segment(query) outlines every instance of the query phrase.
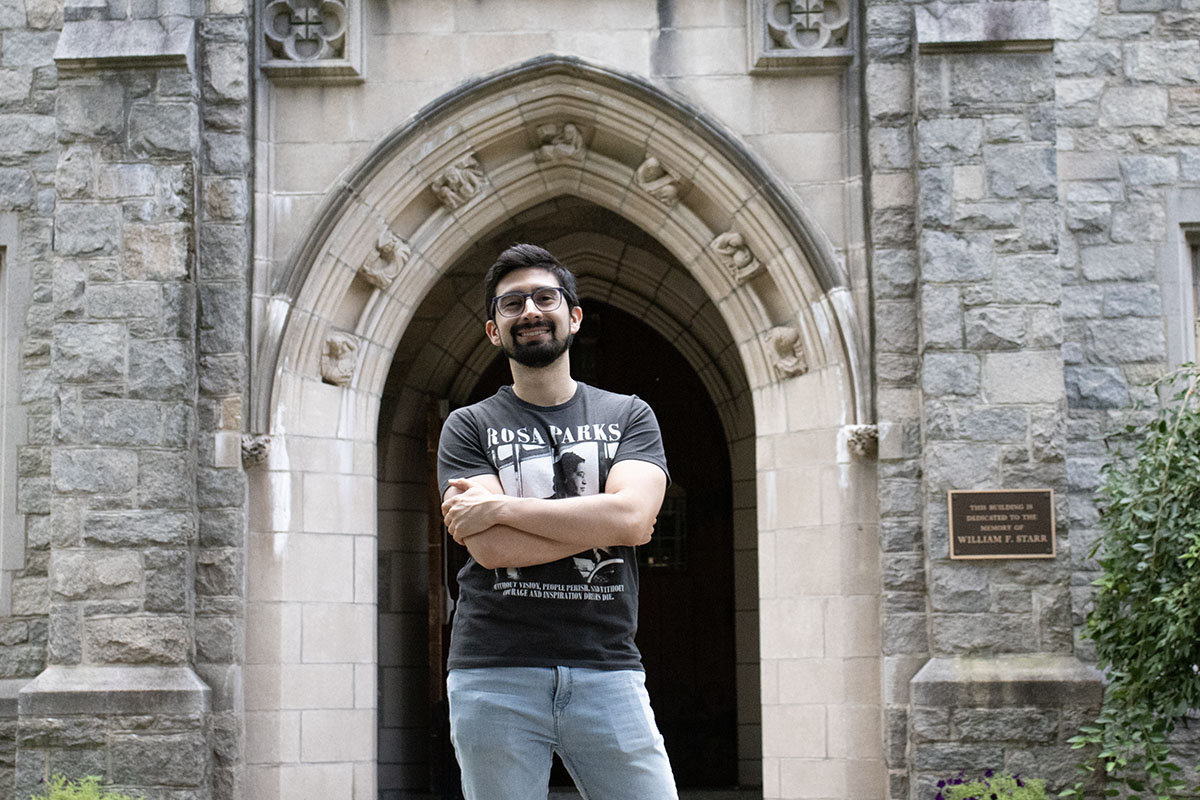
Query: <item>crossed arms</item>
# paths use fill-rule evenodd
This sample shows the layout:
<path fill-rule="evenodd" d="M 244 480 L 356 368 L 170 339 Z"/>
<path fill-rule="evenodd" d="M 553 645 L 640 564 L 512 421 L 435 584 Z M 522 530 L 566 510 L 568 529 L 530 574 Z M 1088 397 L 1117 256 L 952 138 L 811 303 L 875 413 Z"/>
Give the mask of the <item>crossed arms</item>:
<path fill-rule="evenodd" d="M 615 463 L 607 477 L 604 494 L 552 499 L 524 498 L 505 495 L 498 477 L 493 474 L 451 480 L 441 507 L 445 523 L 454 539 L 465 546 L 478 564 L 487 569 L 530 566 L 554 561 L 590 548 L 640 545 L 649 542 L 666 487 L 666 475 L 660 467 L 650 462 L 628 459 Z"/>

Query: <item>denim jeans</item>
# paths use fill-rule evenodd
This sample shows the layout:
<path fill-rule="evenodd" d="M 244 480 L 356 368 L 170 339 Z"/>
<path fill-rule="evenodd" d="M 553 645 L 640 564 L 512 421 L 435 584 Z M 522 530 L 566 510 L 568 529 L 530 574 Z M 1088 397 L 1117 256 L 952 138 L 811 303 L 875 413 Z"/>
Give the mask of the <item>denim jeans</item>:
<path fill-rule="evenodd" d="M 462 771 L 463 787 L 466 800 L 535 800 L 547 797 L 553 751 L 558 753 L 585 800 L 677 800 L 677 791 L 661 737 L 654 720 L 644 682 L 644 672 L 628 670 L 612 671 L 563 667 L 517 667 L 451 670 L 447 682 L 450 710 L 451 736 Z"/>

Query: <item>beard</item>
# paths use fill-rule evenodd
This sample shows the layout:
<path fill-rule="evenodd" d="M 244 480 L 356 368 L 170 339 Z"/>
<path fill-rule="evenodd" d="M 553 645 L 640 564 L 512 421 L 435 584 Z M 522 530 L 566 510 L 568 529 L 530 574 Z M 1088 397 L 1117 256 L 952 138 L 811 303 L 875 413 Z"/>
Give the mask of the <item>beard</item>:
<path fill-rule="evenodd" d="M 549 328 L 549 336 L 546 341 L 526 344 L 516 344 L 516 336 L 520 330 L 528 326 L 512 329 L 513 340 L 509 342 L 502 341 L 501 349 L 507 357 L 526 367 L 533 368 L 542 368 L 551 364 L 570 348 L 573 340 L 573 333 L 569 333 L 562 341 L 556 337 L 557 327 L 553 321 L 547 321 Z"/>

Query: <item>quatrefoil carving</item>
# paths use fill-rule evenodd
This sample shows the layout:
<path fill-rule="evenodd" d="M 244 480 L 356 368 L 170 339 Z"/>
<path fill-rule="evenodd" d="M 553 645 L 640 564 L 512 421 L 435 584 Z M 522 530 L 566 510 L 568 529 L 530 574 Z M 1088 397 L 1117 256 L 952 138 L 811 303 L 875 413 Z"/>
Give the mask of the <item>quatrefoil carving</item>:
<path fill-rule="evenodd" d="M 264 14 L 264 33 L 268 46 L 276 58 L 300 62 L 310 62 L 343 58 L 345 54 L 347 23 L 347 8 L 343 0 L 275 0 L 267 5 Z"/>

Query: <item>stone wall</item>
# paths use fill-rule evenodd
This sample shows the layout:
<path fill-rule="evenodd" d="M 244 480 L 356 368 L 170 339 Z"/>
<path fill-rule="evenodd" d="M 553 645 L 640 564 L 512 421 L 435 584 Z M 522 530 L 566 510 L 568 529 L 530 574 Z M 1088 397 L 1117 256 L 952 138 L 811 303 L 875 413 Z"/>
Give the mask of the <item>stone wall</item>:
<path fill-rule="evenodd" d="M 241 460 L 242 404 L 247 378 L 246 316 L 249 249 L 249 69 L 247 17 L 243 4 L 214 3 L 198 22 L 159 6 L 71 5 L 53 21 L 63 32 L 22 38 L 26 70 L 5 70 L 13 81 L 26 73 L 34 88 L 28 102 L 43 115 L 5 116 L 17 135 L 4 138 L 47 185 L 36 197 L 47 218 L 41 235 L 25 221 L 22 238 L 35 282 L 22 364 L 31 423 L 29 445 L 22 452 L 21 508 L 29 526 L 26 576 L 14 579 L 14 616 L 4 623 L 5 678 L 38 678 L 21 689 L 15 770 L 17 797 L 57 771 L 75 777 L 95 771 L 126 787 L 192 797 L 232 797 L 238 792 L 241 770 L 240 673 L 244 586 L 245 483 Z"/>
<path fill-rule="evenodd" d="M 47 583 L 50 537 L 50 426 L 52 398 L 48 378 L 50 355 L 52 275 L 49 256 L 53 239 L 54 187 L 58 145 L 55 134 L 55 90 L 58 78 L 52 56 L 63 17 L 60 3 L 11 0 L 0 4 L 0 212 L 15 215 L 16 240 L 3 241 L 5 270 L 25 276 L 33 303 L 6 311 L 25 323 L 16 366 L 22 378 L 21 397 L 27 423 L 24 430 L 9 432 L 22 444 L 17 454 L 16 511 L 24 516 L 24 529 L 10 532 L 25 538 L 23 564 L 2 564 L 7 574 L 0 578 L 0 591 L 11 592 L 0 605 L 11 612 L 0 621 L 0 795 L 11 796 L 16 753 L 17 691 L 45 667 L 49 627 Z"/>

